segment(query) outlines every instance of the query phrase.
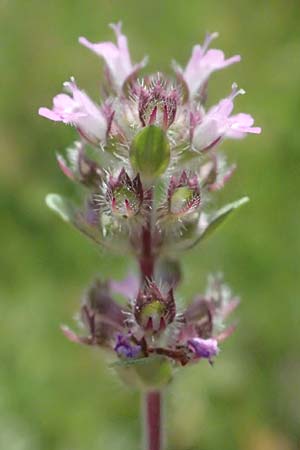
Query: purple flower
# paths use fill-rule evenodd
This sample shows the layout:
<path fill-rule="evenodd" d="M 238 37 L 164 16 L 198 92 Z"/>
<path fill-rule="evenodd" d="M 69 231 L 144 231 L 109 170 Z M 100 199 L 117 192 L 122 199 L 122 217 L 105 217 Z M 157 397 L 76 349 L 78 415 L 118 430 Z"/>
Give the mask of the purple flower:
<path fill-rule="evenodd" d="M 222 100 L 215 106 L 208 110 L 208 112 L 201 118 L 199 123 L 195 126 L 192 139 L 192 144 L 196 150 L 200 151 L 209 149 L 216 144 L 223 138 L 242 138 L 248 133 L 261 134 L 261 127 L 253 127 L 254 120 L 252 116 L 248 114 L 242 113 L 230 116 L 234 106 L 233 100 L 237 95 L 246 93 L 243 89 L 238 89 L 236 84 L 233 84 L 231 94 L 226 98 Z"/>
<path fill-rule="evenodd" d="M 104 59 L 109 72 L 109 76 L 114 85 L 115 89 L 119 92 L 121 91 L 124 84 L 127 79 L 135 75 L 137 71 L 143 67 L 146 63 L 145 59 L 138 64 L 132 65 L 126 36 L 122 34 L 121 27 L 122 25 L 120 21 L 118 24 L 110 24 L 116 35 L 117 43 L 109 42 L 92 43 L 84 37 L 79 37 L 79 42 L 100 56 Z"/>
<path fill-rule="evenodd" d="M 240 61 L 241 57 L 238 55 L 233 56 L 230 58 L 226 59 L 223 51 L 215 49 L 208 50 L 208 46 L 212 40 L 218 37 L 218 33 L 213 33 L 206 36 L 205 40 L 202 46 L 196 44 L 193 48 L 191 57 L 185 69 L 183 71 L 179 66 L 175 65 L 175 70 L 177 73 L 183 80 L 186 84 L 188 88 L 191 99 L 203 88 L 211 73 L 226 67 L 232 64 Z"/>
<path fill-rule="evenodd" d="M 117 334 L 117 341 L 114 349 L 120 358 L 135 358 L 139 355 L 141 351 L 141 347 L 138 345 L 133 344 L 130 342 L 130 338 L 129 336 L 125 336 L 121 334 Z"/>
<path fill-rule="evenodd" d="M 64 94 L 59 94 L 53 98 L 53 110 L 43 107 L 38 110 L 40 115 L 54 121 L 60 121 L 66 124 L 70 124 L 76 126 L 78 130 L 85 138 L 93 143 L 105 143 L 109 121 L 105 113 L 93 102 L 85 92 L 78 89 L 74 79 L 72 77 L 70 82 L 65 82 L 64 86 L 70 93 L 70 95 Z"/>
<path fill-rule="evenodd" d="M 194 354 L 196 358 L 207 358 L 210 362 L 212 357 L 216 356 L 219 352 L 218 344 L 217 340 L 212 338 L 207 339 L 197 338 L 198 337 L 187 340 L 187 344 L 189 348 Z"/>

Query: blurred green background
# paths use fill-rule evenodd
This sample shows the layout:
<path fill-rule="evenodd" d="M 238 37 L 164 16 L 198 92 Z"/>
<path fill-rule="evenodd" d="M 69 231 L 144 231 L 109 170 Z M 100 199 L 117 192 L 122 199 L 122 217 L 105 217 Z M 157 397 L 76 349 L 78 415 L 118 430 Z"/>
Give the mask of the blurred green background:
<path fill-rule="evenodd" d="M 57 168 L 53 150 L 62 150 L 75 139 L 76 130 L 51 123 L 37 115 L 38 106 L 51 104 L 51 98 L 61 90 L 61 83 L 73 75 L 90 94 L 97 94 L 101 65 L 98 58 L 77 44 L 77 36 L 84 35 L 93 41 L 110 40 L 113 34 L 106 24 L 122 19 L 134 60 L 138 62 L 145 53 L 151 56 L 148 69 L 169 71 L 172 58 L 185 65 L 193 44 L 201 42 L 206 31 L 220 31 L 220 37 L 215 44 L 229 55 L 241 53 L 243 62 L 213 76 L 209 90 L 211 103 L 229 92 L 233 80 L 249 93 L 236 101 L 236 111 L 250 112 L 263 128 L 263 134 L 238 142 L 227 141 L 223 146 L 232 161 L 236 160 L 240 169 L 216 202 L 221 205 L 248 193 L 252 201 L 211 240 L 182 257 L 185 278 L 179 294 L 188 301 L 196 292 L 204 289 L 207 273 L 221 270 L 230 284 L 243 300 L 238 312 L 239 326 L 235 335 L 225 343 L 214 368 L 205 363 L 180 371 L 168 392 L 167 406 L 169 450 L 292 450 L 300 448 L 300 306 L 299 291 L 300 269 L 300 133 L 300 7 L 299 0 L 252 2 L 245 0 L 211 1 L 154 0 L 147 2 L 132 0 L 51 0 L 0 0 L 1 35 L 0 46 L 0 112 L 1 262 L 0 313 L 0 448 L 10 450 L 131 450 L 139 448 L 139 394 L 123 388 L 107 367 L 101 354 L 69 343 L 59 332 L 59 323 L 71 323 L 84 288 L 96 275 L 121 277 L 128 271 L 128 260 L 101 253 L 46 209 L 44 198 L 49 191 L 75 195 L 75 189 Z"/>

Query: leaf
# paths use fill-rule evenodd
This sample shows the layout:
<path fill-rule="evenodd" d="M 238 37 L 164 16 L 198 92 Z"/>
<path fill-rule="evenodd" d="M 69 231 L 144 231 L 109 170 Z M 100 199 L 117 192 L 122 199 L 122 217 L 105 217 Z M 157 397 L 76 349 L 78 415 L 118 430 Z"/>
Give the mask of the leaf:
<path fill-rule="evenodd" d="M 201 240 L 210 236 L 211 233 L 215 231 L 218 227 L 224 223 L 235 210 L 249 201 L 249 197 L 244 197 L 236 201 L 225 206 L 210 216 L 208 225 L 207 226 L 202 233 L 200 237 Z"/>
<path fill-rule="evenodd" d="M 197 230 L 191 224 L 190 228 L 186 227 L 184 234 L 182 234 L 182 239 L 178 239 L 178 240 L 174 246 L 174 242 L 173 245 L 174 250 L 186 250 L 194 247 L 201 241 L 208 238 L 212 233 L 218 229 L 232 214 L 235 210 L 249 201 L 249 197 L 244 197 L 236 201 L 227 205 L 211 214 L 201 214 L 198 223 Z M 172 242 L 170 245 L 170 249 L 172 252 Z M 205 219 L 203 224 L 203 218 Z"/>
<path fill-rule="evenodd" d="M 63 198 L 57 194 L 48 194 L 46 197 L 45 201 L 48 207 L 58 214 L 64 221 L 68 222 L 72 222 L 72 219 L 74 215 L 74 206 L 67 200 Z"/>
<path fill-rule="evenodd" d="M 72 225 L 82 233 L 98 244 L 104 244 L 98 227 L 90 225 L 86 220 L 84 216 L 80 210 L 69 200 L 64 198 L 57 194 L 48 194 L 45 199 L 47 206 L 60 216 L 64 221 L 69 223 Z"/>

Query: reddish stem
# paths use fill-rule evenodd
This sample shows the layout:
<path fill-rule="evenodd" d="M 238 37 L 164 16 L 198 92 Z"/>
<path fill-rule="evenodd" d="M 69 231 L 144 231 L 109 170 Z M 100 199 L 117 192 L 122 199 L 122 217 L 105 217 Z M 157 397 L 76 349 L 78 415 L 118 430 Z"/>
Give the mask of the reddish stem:
<path fill-rule="evenodd" d="M 145 450 L 162 450 L 162 393 L 159 391 L 150 391 L 145 393 L 144 406 L 144 428 Z M 147 279 L 152 279 L 154 275 L 155 258 L 153 249 L 152 228 L 152 219 L 153 193 L 152 189 L 149 200 L 149 206 L 147 222 L 143 228 L 142 235 L 142 249 L 139 262 L 141 275 L 141 281 L 142 285 Z"/>
<path fill-rule="evenodd" d="M 145 434 L 145 450 L 162 450 L 162 445 L 163 440 L 162 431 L 162 393 L 159 391 L 150 391 L 145 394 Z"/>
<path fill-rule="evenodd" d="M 154 268 L 154 258 L 152 252 L 152 240 L 151 231 L 148 227 L 143 229 L 142 236 L 142 254 L 140 260 L 140 267 L 142 279 L 143 281 L 148 278 L 149 279 L 153 278 Z"/>
<path fill-rule="evenodd" d="M 155 260 L 153 252 L 152 231 L 152 225 L 151 220 L 153 197 L 153 191 L 149 195 L 149 205 L 148 216 L 146 224 L 143 228 L 142 235 L 142 250 L 140 259 L 139 264 L 140 262 L 140 267 L 142 282 L 143 282 L 147 279 L 153 278 L 154 272 L 154 266 Z"/>

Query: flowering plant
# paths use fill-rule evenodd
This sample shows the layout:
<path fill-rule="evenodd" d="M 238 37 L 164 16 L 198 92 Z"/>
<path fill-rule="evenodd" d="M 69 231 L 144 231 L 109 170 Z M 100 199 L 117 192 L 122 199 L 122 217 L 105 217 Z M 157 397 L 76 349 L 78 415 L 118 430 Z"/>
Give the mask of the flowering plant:
<path fill-rule="evenodd" d="M 47 205 L 98 245 L 110 251 L 131 254 L 138 262 L 139 276 L 130 275 L 124 281 L 96 280 L 84 296 L 80 312 L 80 320 L 86 330 L 85 335 L 79 335 L 67 327 L 63 327 L 64 334 L 73 342 L 105 349 L 114 357 L 113 365 L 124 381 L 143 390 L 146 398 L 146 445 L 149 450 L 160 450 L 162 445 L 161 419 L 161 389 L 172 380 L 173 370 L 206 359 L 211 365 L 219 351 L 219 344 L 233 332 L 234 326 L 224 326 L 225 320 L 238 304 L 238 300 L 224 283 L 220 275 L 209 278 L 207 290 L 203 295 L 198 295 L 184 311 L 179 309 L 174 292 L 181 278 L 178 254 L 201 242 L 220 226 L 229 215 L 249 199 L 245 197 L 213 212 L 206 209 L 212 194 L 223 188 L 234 172 L 235 165 L 228 166 L 225 157 L 219 150 L 220 143 L 226 138 L 239 139 L 250 133 L 259 134 L 262 130 L 254 125 L 252 116 L 244 113 L 232 114 L 235 98 L 245 92 L 234 84 L 228 96 L 209 109 L 205 108 L 209 78 L 212 73 L 239 61 L 239 55 L 226 59 L 222 51 L 208 48 L 216 33 L 207 36 L 202 46 L 196 45 L 185 69 L 173 63 L 175 77 L 171 79 L 160 73 L 139 78 L 139 73 L 146 63 L 146 58 L 138 64 L 132 63 L 127 44 L 119 23 L 111 26 L 116 35 L 117 44 L 110 42 L 92 43 L 82 36 L 78 41 L 105 60 L 105 79 L 101 104 L 94 103 L 86 93 L 79 88 L 73 78 L 64 84 L 65 92 L 54 97 L 52 109 L 41 107 L 38 114 L 54 121 L 69 124 L 76 128 L 79 138 L 65 154 L 57 157 L 60 169 L 71 180 L 84 186 L 86 191 L 85 204 L 80 207 L 54 193 L 47 196 Z M 126 302 L 120 304 L 113 298 L 120 294 Z"/>

